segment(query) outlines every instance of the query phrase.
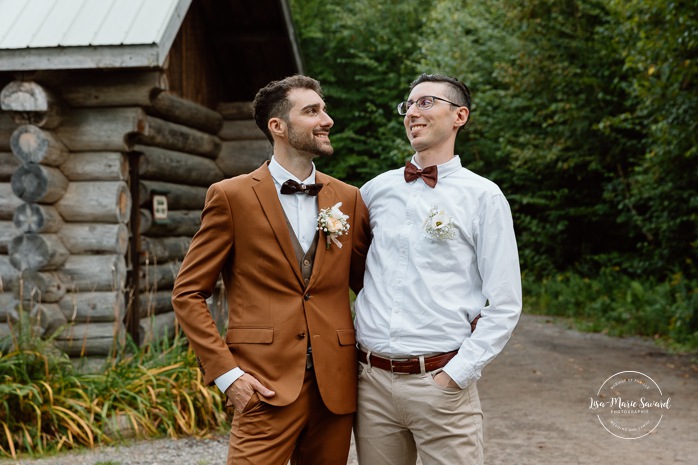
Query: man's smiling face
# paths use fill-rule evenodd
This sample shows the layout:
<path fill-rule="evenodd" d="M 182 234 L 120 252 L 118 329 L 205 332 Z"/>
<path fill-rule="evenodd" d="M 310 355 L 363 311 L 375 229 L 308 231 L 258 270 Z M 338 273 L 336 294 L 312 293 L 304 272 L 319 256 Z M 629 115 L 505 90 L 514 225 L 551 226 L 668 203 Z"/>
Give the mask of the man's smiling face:
<path fill-rule="evenodd" d="M 317 156 L 331 156 L 333 151 L 329 137 L 330 129 L 333 125 L 333 121 L 326 112 L 326 106 L 323 100 L 315 91 L 308 89 L 292 89 L 287 97 L 293 105 L 289 112 L 287 119 L 288 131 L 288 144 L 297 151 L 305 152 Z"/>

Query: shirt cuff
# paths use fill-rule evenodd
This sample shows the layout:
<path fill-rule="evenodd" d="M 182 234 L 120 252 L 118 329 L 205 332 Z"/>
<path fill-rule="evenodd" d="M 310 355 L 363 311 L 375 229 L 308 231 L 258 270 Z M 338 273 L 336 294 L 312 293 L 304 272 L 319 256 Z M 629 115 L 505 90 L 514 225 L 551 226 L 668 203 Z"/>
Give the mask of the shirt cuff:
<path fill-rule="evenodd" d="M 227 389 L 240 377 L 246 373 L 237 367 L 220 376 L 215 379 L 214 382 L 221 392 L 225 394 Z"/>
<path fill-rule="evenodd" d="M 459 355 L 457 355 L 444 367 L 443 371 L 451 377 L 461 389 L 464 389 L 480 377 L 480 373 L 468 362 L 461 362 L 458 360 Z"/>

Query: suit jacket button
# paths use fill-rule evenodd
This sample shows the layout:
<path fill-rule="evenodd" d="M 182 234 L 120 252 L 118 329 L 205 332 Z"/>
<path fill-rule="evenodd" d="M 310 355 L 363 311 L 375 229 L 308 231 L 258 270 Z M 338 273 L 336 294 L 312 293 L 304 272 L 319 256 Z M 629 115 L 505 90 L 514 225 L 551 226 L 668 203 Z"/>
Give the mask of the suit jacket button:
<path fill-rule="evenodd" d="M 304 300 L 308 301 L 309 299 L 310 301 L 310 294 L 306 294 L 304 297 Z"/>
<path fill-rule="evenodd" d="M 303 340 L 305 338 L 306 334 L 302 332 L 300 333 L 298 333 L 297 337 L 299 340 Z"/>

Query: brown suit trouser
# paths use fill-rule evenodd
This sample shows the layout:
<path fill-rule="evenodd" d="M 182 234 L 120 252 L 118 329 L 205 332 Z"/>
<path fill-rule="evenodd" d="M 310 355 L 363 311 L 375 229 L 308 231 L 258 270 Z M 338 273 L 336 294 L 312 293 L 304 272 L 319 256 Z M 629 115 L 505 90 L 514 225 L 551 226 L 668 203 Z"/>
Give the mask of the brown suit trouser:
<path fill-rule="evenodd" d="M 235 412 L 231 429 L 227 465 L 286 465 L 290 459 L 292 465 L 347 465 L 353 421 L 353 414 L 337 415 L 329 411 L 322 400 L 317 386 L 314 370 L 306 370 L 306 375 L 299 397 L 290 405 L 278 407 L 259 401 L 258 394 L 254 394 L 244 412 Z"/>

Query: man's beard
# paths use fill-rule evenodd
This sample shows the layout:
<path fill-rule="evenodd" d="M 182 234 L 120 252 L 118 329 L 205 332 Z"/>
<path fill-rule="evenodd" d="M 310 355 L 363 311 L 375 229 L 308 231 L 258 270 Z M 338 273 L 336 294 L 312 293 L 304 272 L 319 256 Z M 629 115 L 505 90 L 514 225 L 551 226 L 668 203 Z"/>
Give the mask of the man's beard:
<path fill-rule="evenodd" d="M 329 156 L 333 154 L 333 149 L 330 143 L 324 144 L 315 138 L 313 134 L 304 133 L 295 131 L 293 127 L 289 126 L 288 133 L 288 137 L 289 145 L 294 149 L 318 156 Z"/>

